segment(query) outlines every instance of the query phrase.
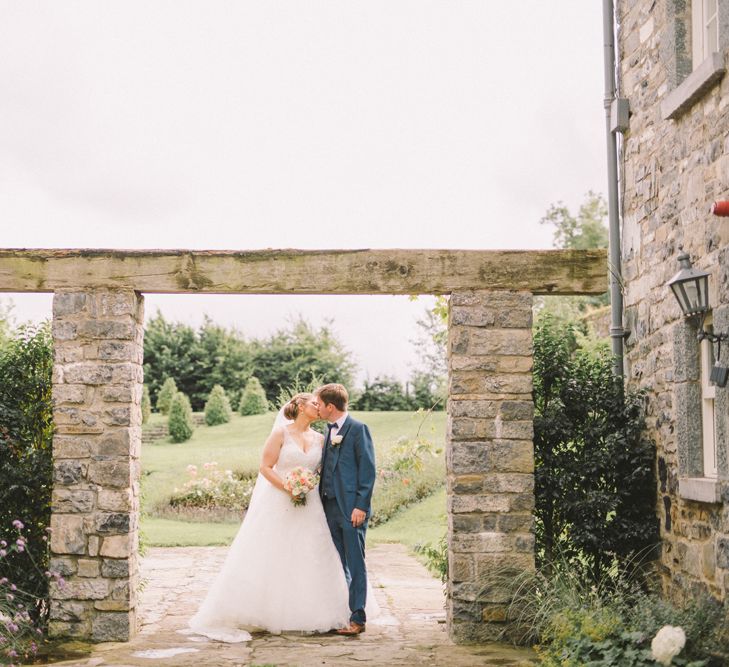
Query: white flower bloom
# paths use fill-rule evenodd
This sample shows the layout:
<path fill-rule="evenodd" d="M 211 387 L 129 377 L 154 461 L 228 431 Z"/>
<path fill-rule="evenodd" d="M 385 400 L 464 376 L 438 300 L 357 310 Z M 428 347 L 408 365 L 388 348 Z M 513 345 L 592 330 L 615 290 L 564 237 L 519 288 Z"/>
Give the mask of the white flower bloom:
<path fill-rule="evenodd" d="M 684 631 L 681 627 L 666 625 L 658 631 L 651 644 L 652 654 L 652 658 L 666 667 L 670 665 L 674 657 L 678 655 L 684 647 L 686 642 L 686 637 Z"/>
<path fill-rule="evenodd" d="M 331 444 L 335 446 L 341 444 L 343 437 L 342 435 L 336 435 L 331 438 Z"/>

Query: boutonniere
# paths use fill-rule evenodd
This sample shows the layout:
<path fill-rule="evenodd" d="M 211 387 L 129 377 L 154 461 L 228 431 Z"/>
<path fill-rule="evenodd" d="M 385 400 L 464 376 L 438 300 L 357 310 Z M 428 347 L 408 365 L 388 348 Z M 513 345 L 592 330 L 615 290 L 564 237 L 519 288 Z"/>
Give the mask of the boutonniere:
<path fill-rule="evenodd" d="M 343 436 L 338 434 L 338 435 L 333 436 L 331 439 L 331 445 L 334 446 L 339 446 L 343 440 Z"/>

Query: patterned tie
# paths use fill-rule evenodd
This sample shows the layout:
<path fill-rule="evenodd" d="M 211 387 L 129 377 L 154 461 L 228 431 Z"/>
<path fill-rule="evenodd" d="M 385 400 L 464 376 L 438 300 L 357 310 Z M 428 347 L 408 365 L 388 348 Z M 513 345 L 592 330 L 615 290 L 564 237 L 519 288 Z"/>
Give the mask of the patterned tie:
<path fill-rule="evenodd" d="M 328 431 L 327 433 L 325 445 L 330 445 L 331 443 L 331 434 L 333 429 L 337 426 L 336 422 L 332 423 L 328 423 L 327 426 Z"/>
<path fill-rule="evenodd" d="M 329 457 L 329 451 L 331 448 L 331 437 L 332 429 L 337 426 L 336 422 L 327 424 L 328 431 L 326 435 L 321 475 L 320 490 L 323 496 L 334 497 L 335 493 L 332 485 L 333 473 L 333 466 L 331 457 Z"/>

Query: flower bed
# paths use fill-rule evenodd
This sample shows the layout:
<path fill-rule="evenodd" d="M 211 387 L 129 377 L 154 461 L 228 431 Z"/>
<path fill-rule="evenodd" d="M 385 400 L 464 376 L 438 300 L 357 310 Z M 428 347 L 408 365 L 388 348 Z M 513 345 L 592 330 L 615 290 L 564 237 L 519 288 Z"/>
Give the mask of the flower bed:
<path fill-rule="evenodd" d="M 220 470 L 216 461 L 203 464 L 203 471 L 200 475 L 196 465 L 187 465 L 189 478 L 180 488 L 175 487 L 166 507 L 158 508 L 155 514 L 159 516 L 183 518 L 190 520 L 198 519 L 223 521 L 241 518 L 242 513 L 247 509 L 255 482 L 255 478 L 235 475 L 232 470 Z"/>

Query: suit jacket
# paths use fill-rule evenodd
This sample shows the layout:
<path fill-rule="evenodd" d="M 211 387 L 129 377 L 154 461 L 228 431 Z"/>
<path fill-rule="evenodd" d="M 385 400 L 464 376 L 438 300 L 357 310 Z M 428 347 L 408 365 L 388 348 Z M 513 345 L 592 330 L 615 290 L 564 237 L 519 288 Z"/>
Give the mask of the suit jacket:
<path fill-rule="evenodd" d="M 365 511 L 368 519 L 371 512 L 371 501 L 376 475 L 374 447 L 370 432 L 367 426 L 348 415 L 337 435 L 342 437 L 341 444 L 334 446 L 328 445 L 322 457 L 322 474 L 325 469 L 326 458 L 330 456 L 335 456 L 335 463 L 333 485 L 338 505 L 345 517 L 349 518 L 354 508 Z M 319 491 L 322 493 L 322 484 Z"/>

